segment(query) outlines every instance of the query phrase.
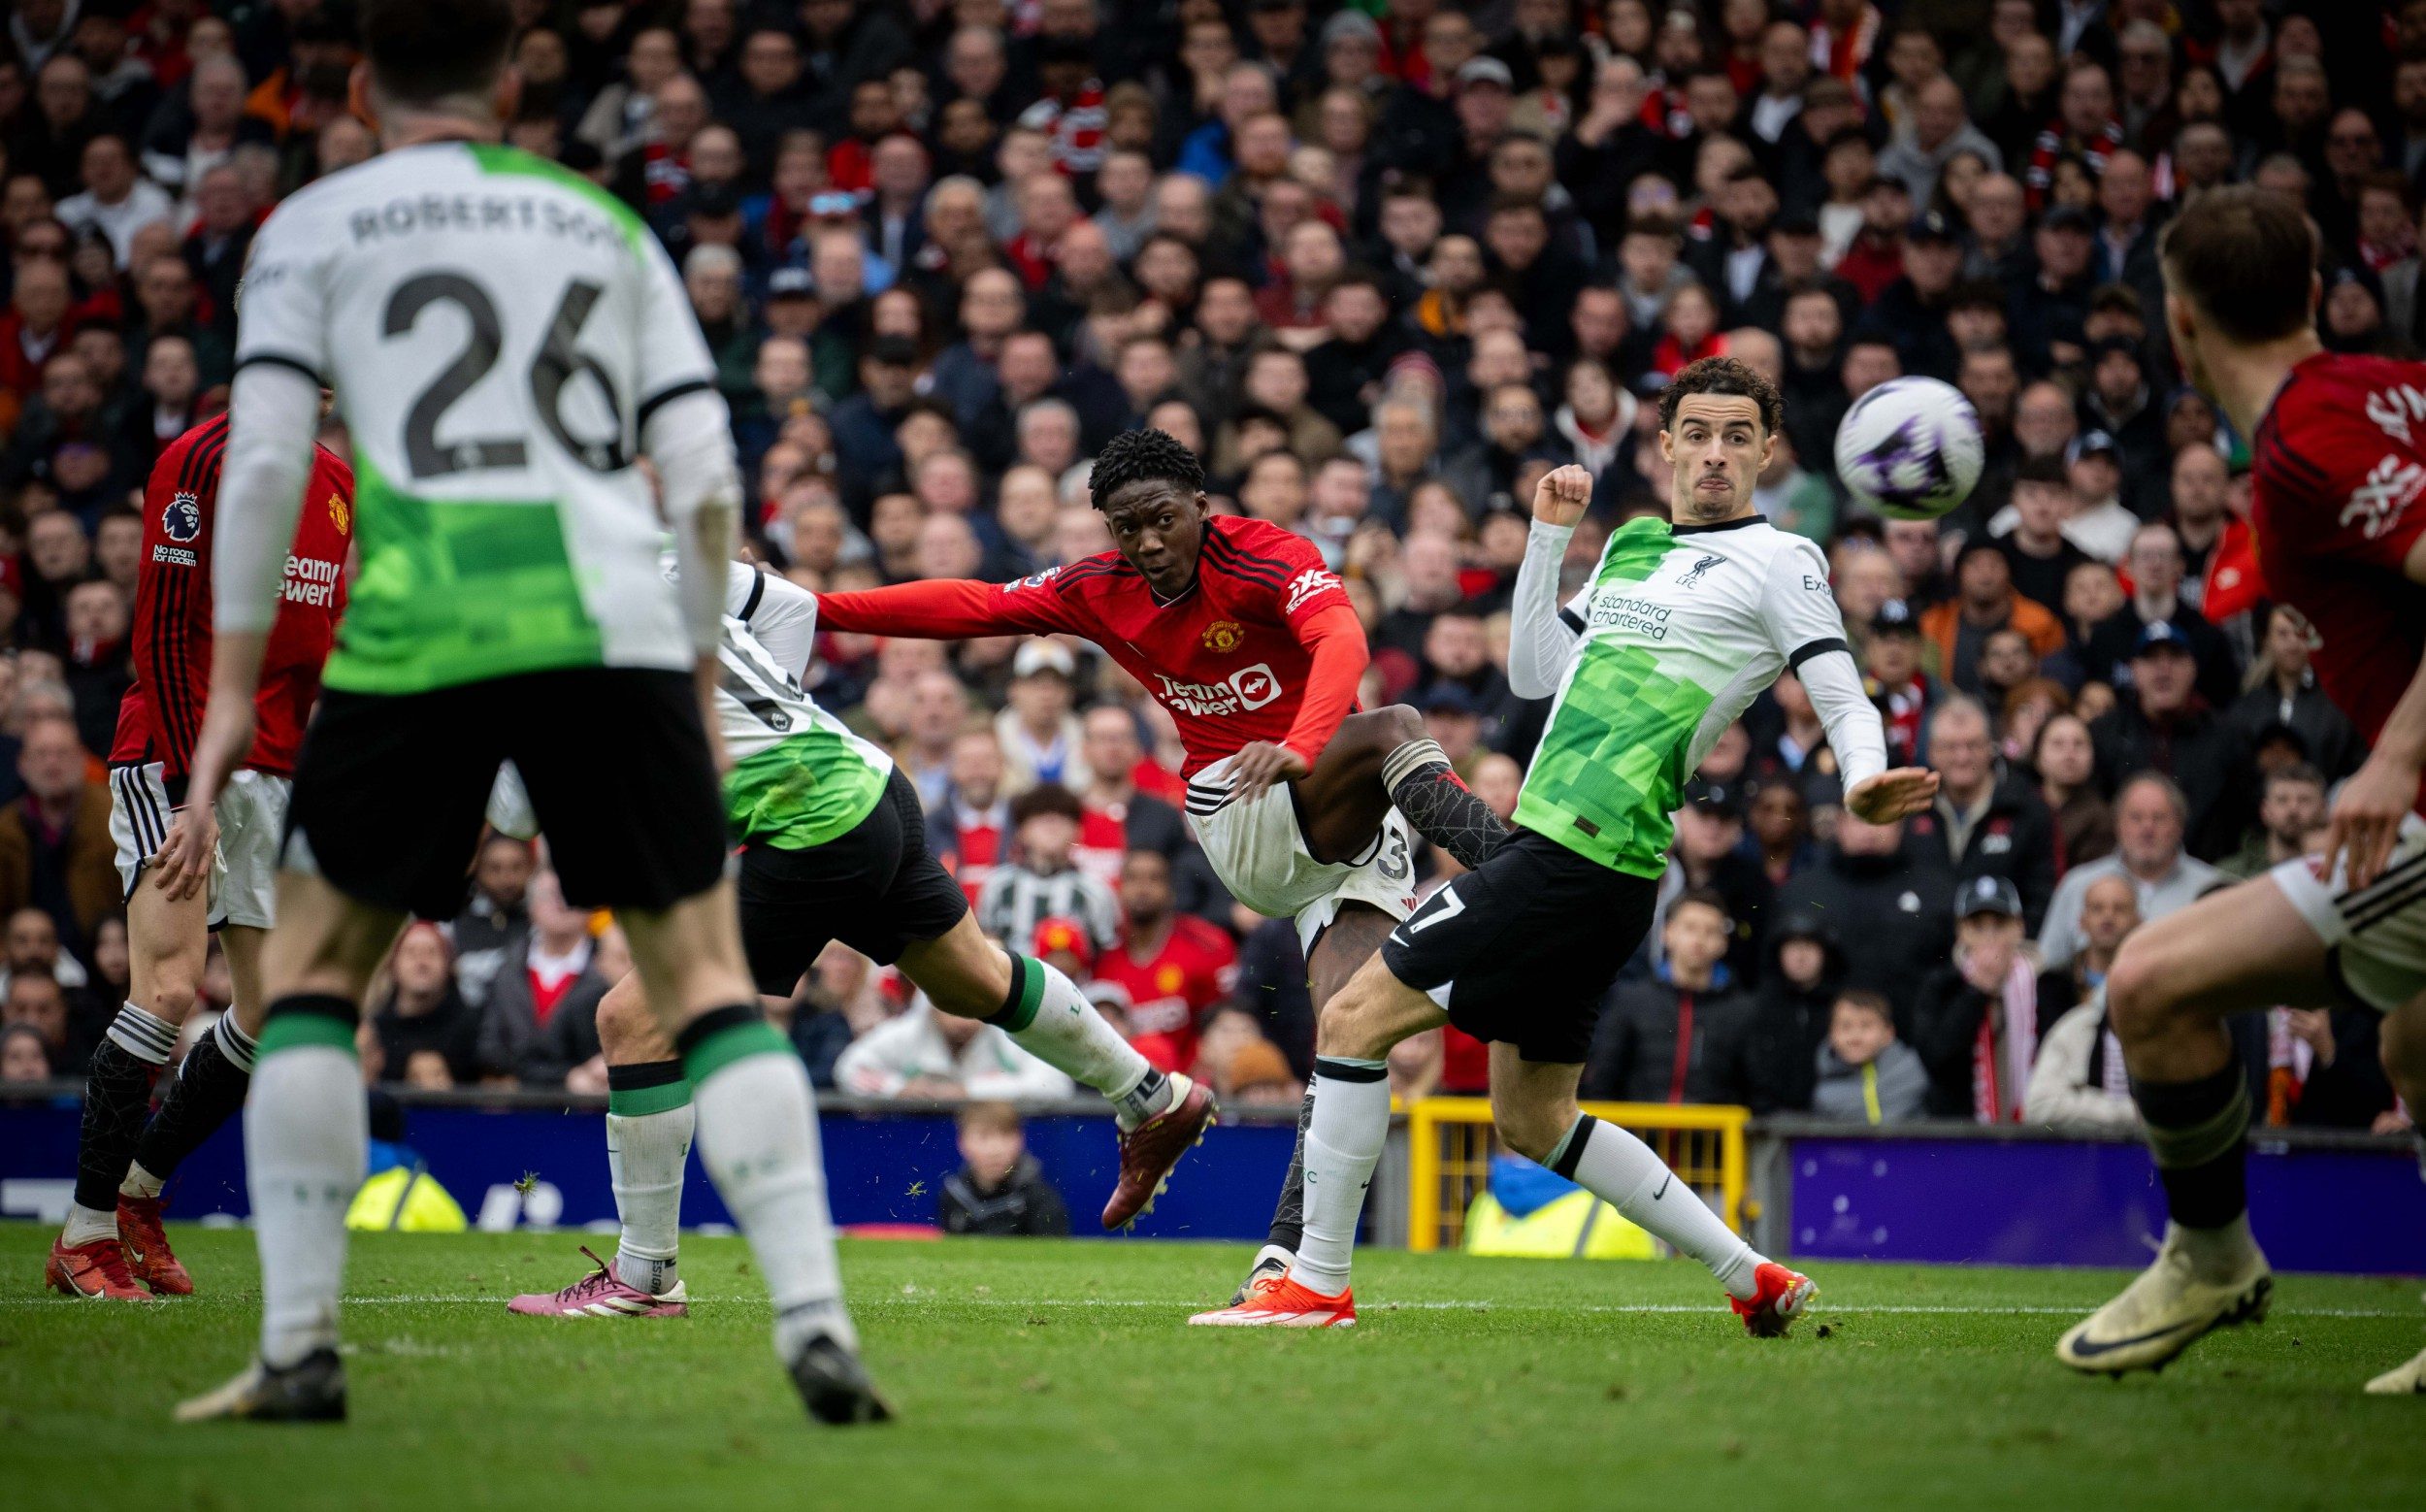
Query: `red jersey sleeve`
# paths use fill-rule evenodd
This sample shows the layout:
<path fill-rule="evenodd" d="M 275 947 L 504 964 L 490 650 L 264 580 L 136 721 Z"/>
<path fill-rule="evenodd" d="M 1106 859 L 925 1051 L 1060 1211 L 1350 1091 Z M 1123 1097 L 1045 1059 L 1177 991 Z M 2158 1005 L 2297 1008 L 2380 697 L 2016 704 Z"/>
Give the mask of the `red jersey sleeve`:
<path fill-rule="evenodd" d="M 2398 444 L 2360 411 L 2319 401 L 2324 397 L 2296 388 L 2285 396 L 2296 401 L 2296 412 L 2285 415 L 2283 404 L 2268 414 L 2252 449 L 2252 471 L 2273 526 L 2299 553 L 2404 575 L 2410 552 L 2426 530 L 2426 461 L 2419 456 L 2420 445 Z M 2286 438 L 2286 427 L 2301 440 L 2297 450 Z"/>
<path fill-rule="evenodd" d="M 1088 635 L 1095 624 L 1077 588 L 1093 574 L 1094 558 L 1066 568 L 1057 568 L 1009 583 L 998 584 L 968 579 L 921 581 L 869 590 L 824 593 L 818 597 L 820 629 L 922 639 L 956 639 L 1016 633 Z"/>
<path fill-rule="evenodd" d="M 1356 703 L 1359 683 L 1370 657 L 1362 628 L 1338 575 L 1329 570 L 1317 549 L 1303 538 L 1262 521 L 1237 521 L 1207 525 L 1203 564 L 1247 586 L 1251 595 L 1267 598 L 1271 618 L 1288 629 L 1310 655 L 1306 685 L 1295 719 L 1282 742 L 1311 766 Z"/>
<path fill-rule="evenodd" d="M 133 669 L 148 694 L 159 758 L 169 775 L 181 776 L 187 769 L 208 697 L 212 649 L 211 557 L 213 513 L 227 431 L 224 422 L 196 429 L 163 454 L 147 483 L 145 532 L 131 633 Z"/>

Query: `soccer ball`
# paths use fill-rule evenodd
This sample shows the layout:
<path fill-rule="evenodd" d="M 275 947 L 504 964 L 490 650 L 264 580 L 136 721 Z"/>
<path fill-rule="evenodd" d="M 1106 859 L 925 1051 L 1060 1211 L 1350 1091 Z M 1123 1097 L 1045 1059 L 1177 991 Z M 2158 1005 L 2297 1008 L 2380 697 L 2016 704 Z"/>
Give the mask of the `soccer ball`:
<path fill-rule="evenodd" d="M 1905 519 L 1935 519 L 1955 508 L 1972 492 L 1983 467 L 1983 442 L 1978 414 L 1969 400 L 1955 387 L 1932 378 L 1909 377 L 1888 380 L 1869 390 L 1851 407 L 1837 432 L 1833 452 L 1838 475 L 1857 502 L 1883 515 Z"/>

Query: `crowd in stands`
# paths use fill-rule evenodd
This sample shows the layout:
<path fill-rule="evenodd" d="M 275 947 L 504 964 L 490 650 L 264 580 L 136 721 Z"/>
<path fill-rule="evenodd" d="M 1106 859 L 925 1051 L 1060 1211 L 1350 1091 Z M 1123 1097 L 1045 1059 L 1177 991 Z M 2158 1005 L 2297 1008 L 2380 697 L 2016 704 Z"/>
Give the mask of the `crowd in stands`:
<path fill-rule="evenodd" d="M 1160 426 L 1206 458 L 1214 505 L 1301 532 L 1347 579 L 1373 648 L 1365 704 L 1411 703 L 1477 792 L 1509 813 L 1547 710 L 1508 692 L 1506 608 L 1538 476 L 1579 462 L 1598 480 L 1567 570 L 1579 581 L 1616 522 L 1665 507 L 1654 398 L 1684 363 L 1726 351 L 1780 381 L 1788 418 L 1756 502 L 1773 523 L 1819 541 L 1895 756 L 1943 774 L 1934 810 L 1886 827 L 1847 816 L 1819 720 L 1790 674 L 1725 735 L 1688 790 L 1659 924 L 1609 1002 L 1584 1080 L 1588 1096 L 1841 1116 L 2129 1126 L 2123 1068 L 2095 989 L 2130 930 L 2314 845 L 2331 791 L 2365 753 L 2311 675 L 2308 627 L 2266 600 L 2247 527 L 2247 442 L 2181 381 L 2165 335 L 2157 244 L 2169 214 L 2213 185 L 2247 181 L 2306 204 L 2325 249 L 2320 335 L 2334 350 L 2411 353 L 2422 333 L 2418 200 L 2426 176 L 2426 0 L 518 0 L 517 97 L 506 135 L 624 198 L 672 253 L 719 364 L 766 567 L 818 590 L 947 575 L 1009 579 L 1107 548 L 1086 460 L 1116 432 Z M 344 0 L 17 0 L 0 48 L 0 918 L 6 919 L 0 1076 L 73 1074 L 127 986 L 100 764 L 126 670 L 143 480 L 161 447 L 223 402 L 246 247 L 279 198 L 377 149 L 347 96 L 352 26 Z M 1296 1101 L 1313 1025 L 1295 929 L 1230 903 L 1182 820 L 1173 726 L 1150 696 L 1083 643 L 1006 640 L 945 644 L 825 634 L 806 676 L 819 698 L 897 754 L 987 930 L 1069 970 L 1159 1065 L 1195 1069 L 1232 1101 Z M 594 1007 L 628 960 L 614 928 L 568 906 L 533 847 L 495 837 L 475 860 L 465 912 L 407 934 L 364 1030 L 368 1074 L 412 1085 L 603 1088 Z M 890 972 L 833 949 L 786 1014 L 818 1082 L 869 1096 L 1052 1097 L 1068 1085 L 986 1026 L 934 1014 Z M 1854 507 L 1832 474 L 1831 436 L 1854 398 L 1902 373 L 1955 382 L 1983 419 L 1988 467 L 1970 501 L 1940 522 L 1881 521 Z M 2269 1124 L 2397 1127 L 2367 1012 L 2276 1009 L 2234 1027 Z M 1409 1041 L 1392 1067 L 1401 1092 L 1479 1090 L 1485 1055 L 1454 1031 Z"/>

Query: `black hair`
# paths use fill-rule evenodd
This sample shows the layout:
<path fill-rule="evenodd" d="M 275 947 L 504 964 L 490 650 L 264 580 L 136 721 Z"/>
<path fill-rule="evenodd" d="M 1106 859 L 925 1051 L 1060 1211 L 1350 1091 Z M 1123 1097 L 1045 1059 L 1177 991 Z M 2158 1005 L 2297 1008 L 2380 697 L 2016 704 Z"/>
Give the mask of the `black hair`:
<path fill-rule="evenodd" d="M 1083 819 L 1083 806 L 1075 794 L 1060 784 L 1047 782 L 1039 784 L 1011 801 L 1007 814 L 1014 831 L 1031 818 L 1051 815 L 1065 817 L 1075 823 Z"/>
<path fill-rule="evenodd" d="M 1104 510 L 1110 498 L 1126 485 L 1142 480 L 1166 480 L 1176 484 L 1193 497 L 1204 489 L 1204 469 L 1196 454 L 1169 433 L 1157 429 L 1143 428 L 1115 435 L 1099 451 L 1090 477 L 1091 501 L 1095 509 Z"/>
<path fill-rule="evenodd" d="M 400 103 L 423 104 L 462 95 L 485 95 L 497 85 L 516 29 L 509 0 L 365 0 L 360 13 L 360 35 L 370 69 L 382 93 Z"/>
<path fill-rule="evenodd" d="M 1773 434 L 1784 429 L 1783 398 L 1775 386 L 1740 359 L 1721 356 L 1701 359 L 1687 366 L 1661 391 L 1659 405 L 1661 429 L 1672 430 L 1682 398 L 1699 395 L 1749 397 L 1755 404 L 1763 428 Z"/>

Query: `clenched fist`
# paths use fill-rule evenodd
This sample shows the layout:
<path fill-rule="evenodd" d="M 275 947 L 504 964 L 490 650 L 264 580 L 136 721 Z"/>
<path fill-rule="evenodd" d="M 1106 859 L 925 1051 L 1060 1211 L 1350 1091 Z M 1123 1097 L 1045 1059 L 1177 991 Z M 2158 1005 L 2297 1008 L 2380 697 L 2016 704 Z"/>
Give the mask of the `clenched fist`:
<path fill-rule="evenodd" d="M 1591 474 L 1582 466 L 1570 464 L 1554 469 L 1542 478 L 1536 488 L 1532 504 L 1532 517 L 1537 521 L 1560 528 L 1572 527 L 1580 521 L 1592 494 L 1593 482 Z"/>

